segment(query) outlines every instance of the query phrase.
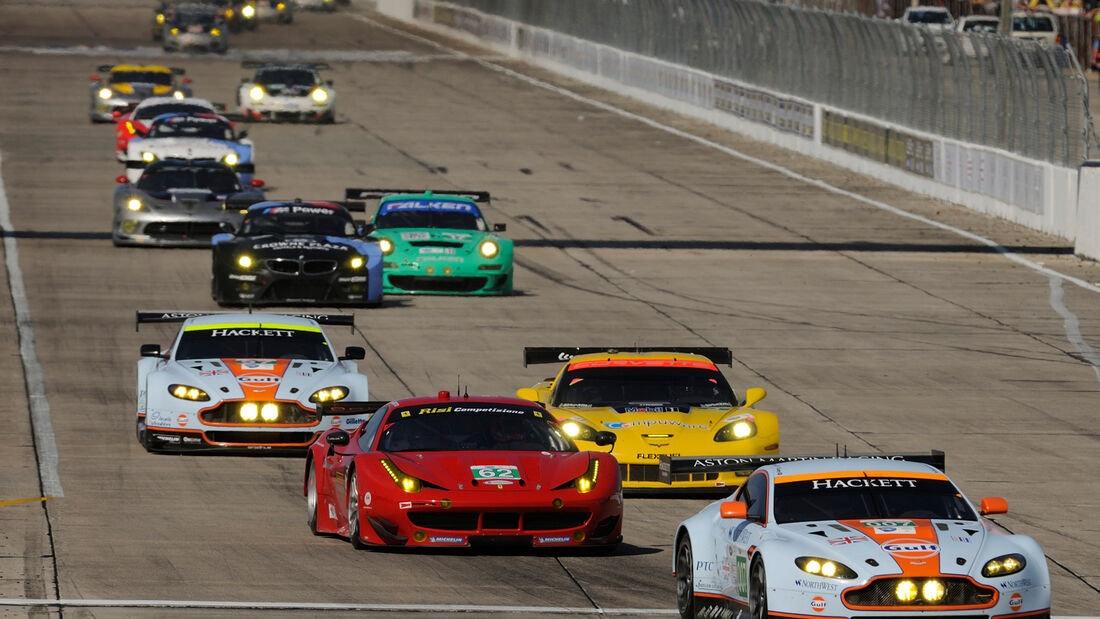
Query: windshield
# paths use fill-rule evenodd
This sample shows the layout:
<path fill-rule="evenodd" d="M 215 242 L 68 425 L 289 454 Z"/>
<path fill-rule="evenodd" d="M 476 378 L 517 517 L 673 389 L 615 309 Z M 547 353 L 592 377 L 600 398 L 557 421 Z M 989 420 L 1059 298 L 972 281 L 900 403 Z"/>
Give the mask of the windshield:
<path fill-rule="evenodd" d="M 181 26 L 198 25 L 209 27 L 217 25 L 217 21 L 219 16 L 217 13 L 199 12 L 179 12 L 173 20 L 173 24 Z"/>
<path fill-rule="evenodd" d="M 329 207 L 302 205 L 292 205 L 266 208 L 250 211 L 241 226 L 240 236 L 283 235 L 316 235 L 344 237 L 354 235 L 356 228 L 353 220 L 343 211 Z"/>
<path fill-rule="evenodd" d="M 286 87 L 303 86 L 312 86 L 318 81 L 312 71 L 301 69 L 262 69 L 256 74 L 255 82 L 270 86 L 282 86 Z"/>
<path fill-rule="evenodd" d="M 1013 30 L 1025 32 L 1054 32 L 1053 21 L 1047 17 L 1035 16 L 1013 17 Z"/>
<path fill-rule="evenodd" d="M 911 23 L 936 24 L 945 24 L 950 23 L 951 18 L 949 13 L 942 11 L 913 11 L 908 14 L 907 20 Z"/>
<path fill-rule="evenodd" d="M 552 405 L 567 408 L 590 407 L 622 407 L 632 405 L 676 405 L 715 408 L 729 408 L 738 400 L 723 376 L 712 366 L 708 369 L 701 367 L 641 367 L 611 366 L 574 369 L 564 372 L 552 396 Z"/>
<path fill-rule="evenodd" d="M 775 484 L 774 518 L 779 523 L 831 520 L 852 520 L 866 518 L 887 518 L 977 520 L 976 515 L 952 483 L 941 479 L 908 478 L 899 473 L 899 477 L 855 477 L 818 479 Z"/>
<path fill-rule="evenodd" d="M 181 337 L 175 355 L 175 360 L 225 358 L 300 359 L 326 361 L 333 361 L 332 351 L 319 328 L 299 327 L 287 325 L 251 323 L 201 326 L 195 325 L 187 327 Z"/>
<path fill-rule="evenodd" d="M 234 137 L 233 129 L 228 123 L 214 118 L 186 117 L 175 117 L 154 124 L 147 136 L 151 138 L 163 138 L 167 137 L 186 138 L 200 138 L 233 141 Z"/>
<path fill-rule="evenodd" d="M 548 421 L 548 414 L 539 409 L 492 403 L 473 403 L 457 405 L 435 403 L 429 406 L 401 409 L 391 412 L 387 422 L 394 422 L 381 432 L 378 451 L 402 452 L 413 451 L 532 451 L 573 452 L 578 450 L 560 428 Z"/>
<path fill-rule="evenodd" d="M 151 119 L 164 114 L 179 114 L 208 113 L 213 112 L 211 108 L 204 106 L 191 103 L 162 103 L 164 104 L 149 105 L 140 107 L 135 111 L 134 118 L 142 120 Z"/>
<path fill-rule="evenodd" d="M 242 188 L 236 175 L 227 168 L 178 167 L 156 169 L 143 173 L 137 183 L 138 189 L 152 193 L 166 191 L 170 189 L 204 189 L 216 194 L 222 195 L 240 192 Z"/>
<path fill-rule="evenodd" d="M 113 84 L 124 83 L 145 83 L 159 85 L 172 85 L 172 76 L 169 72 L 149 71 L 115 71 L 110 74 L 109 83 Z"/>
<path fill-rule="evenodd" d="M 487 231 L 487 227 L 477 207 L 472 203 L 450 200 L 412 199 L 386 202 L 380 208 L 374 220 L 375 227 L 379 229 L 394 228 L 434 228 Z"/>

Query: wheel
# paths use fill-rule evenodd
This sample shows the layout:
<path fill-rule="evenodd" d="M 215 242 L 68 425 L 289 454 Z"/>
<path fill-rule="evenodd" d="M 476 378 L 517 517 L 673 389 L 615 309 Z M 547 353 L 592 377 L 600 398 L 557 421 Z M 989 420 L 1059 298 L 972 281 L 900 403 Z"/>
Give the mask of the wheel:
<path fill-rule="evenodd" d="M 694 589 L 693 582 L 693 556 L 689 536 L 685 534 L 678 543 L 676 551 L 676 595 L 679 614 L 682 619 L 695 619 Z"/>
<path fill-rule="evenodd" d="M 752 565 L 750 574 L 749 593 L 749 611 L 750 619 L 767 619 L 769 615 L 767 597 L 766 573 L 762 560 L 757 559 Z"/>
<path fill-rule="evenodd" d="M 353 471 L 350 478 L 349 485 L 347 505 L 348 537 L 353 547 L 357 549 L 364 549 L 368 546 L 362 542 L 361 535 L 359 512 L 359 497 L 357 483 L 357 474 Z"/>
<path fill-rule="evenodd" d="M 146 423 L 139 417 L 136 423 L 136 433 L 138 442 L 142 445 L 145 450 L 150 453 L 155 453 L 156 451 L 151 448 L 147 435 Z"/>
<path fill-rule="evenodd" d="M 307 515 L 307 522 L 311 532 L 315 535 L 321 535 L 317 529 L 318 509 L 317 480 L 313 469 L 312 459 L 308 461 L 306 473 L 307 479 L 307 491 L 306 495 Z"/>

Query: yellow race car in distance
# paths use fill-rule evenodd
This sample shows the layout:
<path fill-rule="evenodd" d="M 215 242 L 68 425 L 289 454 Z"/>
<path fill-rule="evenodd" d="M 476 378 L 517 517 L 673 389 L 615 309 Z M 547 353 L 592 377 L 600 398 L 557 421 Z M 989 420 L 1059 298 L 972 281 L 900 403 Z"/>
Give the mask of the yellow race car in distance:
<path fill-rule="evenodd" d="M 582 450 L 602 450 L 591 441 L 599 431 L 612 431 L 618 436 L 612 450 L 618 461 L 625 490 L 668 490 L 670 486 L 659 481 L 659 458 L 663 455 L 683 457 L 708 456 L 775 455 L 779 450 L 779 434 L 776 414 L 750 408 L 766 396 L 764 388 L 747 389 L 744 399 L 739 399 L 715 364 L 732 365 L 732 353 L 728 348 L 634 347 L 622 348 L 524 348 L 524 365 L 566 362 L 557 375 L 515 393 L 518 397 L 544 404 Z M 738 486 L 748 475 L 731 472 L 672 475 L 671 488 L 697 490 Z"/>

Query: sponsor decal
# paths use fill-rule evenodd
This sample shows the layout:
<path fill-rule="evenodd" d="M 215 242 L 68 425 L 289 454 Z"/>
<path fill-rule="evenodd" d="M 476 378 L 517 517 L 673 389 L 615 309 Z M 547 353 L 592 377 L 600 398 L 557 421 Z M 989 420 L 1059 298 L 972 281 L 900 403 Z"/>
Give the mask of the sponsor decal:
<path fill-rule="evenodd" d="M 659 459 L 662 454 L 651 453 L 636 453 L 636 459 L 644 460 L 647 459 Z M 669 445 L 669 443 L 657 444 L 650 443 L 651 446 L 656 447 L 665 447 Z M 671 456 L 676 457 L 680 455 L 679 453 L 670 453 L 662 455 L 667 455 Z"/>
<path fill-rule="evenodd" d="M 246 337 L 250 336 L 269 337 L 294 337 L 295 331 L 287 329 L 261 329 L 242 328 L 238 329 L 210 329 L 210 337 Z"/>
<path fill-rule="evenodd" d="M 696 561 L 695 572 L 710 572 L 715 571 L 716 567 L 716 563 L 712 561 Z"/>
<path fill-rule="evenodd" d="M 332 426 L 336 426 L 340 425 L 341 421 L 341 417 L 335 416 L 330 418 L 332 422 L 330 422 Z"/>
<path fill-rule="evenodd" d="M 965 536 L 951 536 L 952 541 L 960 543 L 965 543 L 967 544 L 972 543 L 972 538 Z"/>
<path fill-rule="evenodd" d="M 419 253 L 423 255 L 441 254 L 442 255 L 454 255 L 456 252 L 455 248 L 427 247 L 419 248 Z"/>
<path fill-rule="evenodd" d="M 331 502 L 328 506 L 328 510 L 329 516 L 330 518 L 335 520 L 336 518 L 336 512 L 335 507 Z"/>
<path fill-rule="evenodd" d="M 415 232 L 404 232 L 399 235 L 402 240 L 414 241 L 412 240 L 426 240 L 430 239 L 430 233 L 425 231 L 417 231 Z"/>
<path fill-rule="evenodd" d="M 502 485 L 510 485 L 522 479 L 519 474 L 518 467 L 509 465 L 476 465 L 470 467 L 474 480 L 483 483 Z"/>
<path fill-rule="evenodd" d="M 916 533 L 916 527 L 906 526 L 886 526 L 884 527 L 874 527 L 873 530 L 874 534 L 879 535 L 886 535 L 907 534 L 911 535 Z"/>
<path fill-rule="evenodd" d="M 236 280 L 250 282 L 256 281 L 259 277 L 255 275 L 245 275 L 232 273 L 228 275 L 228 279 L 232 280 Z"/>
<path fill-rule="evenodd" d="M 845 536 L 845 537 L 829 539 L 828 542 L 832 545 L 840 545 L 851 544 L 870 540 L 864 536 Z"/>
<path fill-rule="evenodd" d="M 339 277 L 338 281 L 342 283 L 362 283 L 367 281 L 367 276 L 349 276 L 347 277 Z"/>
<path fill-rule="evenodd" d="M 915 488 L 917 483 L 915 479 L 864 478 L 863 478 L 849 478 L 845 479 L 835 479 L 813 480 L 813 489 L 864 488 L 873 488 L 877 487 L 886 488 Z"/>
<path fill-rule="evenodd" d="M 748 581 L 747 558 L 742 555 L 737 555 L 735 563 L 735 577 L 737 585 L 738 595 L 743 598 L 748 596 Z"/>
<path fill-rule="evenodd" d="M 177 418 L 177 424 L 181 427 L 187 426 L 188 421 L 188 416 L 185 414 L 180 414 Z"/>
<path fill-rule="evenodd" d="M 473 235 L 468 233 L 444 232 L 439 232 L 440 236 L 448 239 L 454 241 L 466 241 L 472 238 Z"/>
<path fill-rule="evenodd" d="M 334 208 L 318 206 L 290 205 L 282 205 L 263 209 L 261 213 L 274 215 L 281 214 L 297 214 L 320 215 L 335 215 L 338 211 Z"/>
<path fill-rule="evenodd" d="M 182 436 L 182 442 L 188 444 L 201 444 L 203 440 L 197 437 L 187 436 Z"/>
<path fill-rule="evenodd" d="M 280 377 L 274 374 L 258 373 L 247 373 L 236 377 L 239 383 L 254 389 L 268 389 L 277 386 L 280 381 Z"/>
<path fill-rule="evenodd" d="M 635 427 L 646 428 L 653 426 L 668 426 L 681 427 L 687 429 L 706 429 L 710 426 L 703 424 L 691 424 L 675 420 L 663 419 L 645 419 L 628 422 L 604 422 L 604 426 L 610 429 L 626 429 Z"/>
<path fill-rule="evenodd" d="M 225 375 L 229 373 L 228 370 L 220 369 L 205 371 L 199 373 L 199 377 L 200 376 L 206 377 L 213 376 Z"/>
<path fill-rule="evenodd" d="M 160 434 L 154 433 L 154 437 L 162 442 L 175 443 L 177 444 L 181 442 L 181 437 L 176 435 L 172 435 Z"/>
<path fill-rule="evenodd" d="M 896 558 L 910 560 L 916 560 L 930 558 L 939 554 L 939 547 L 937 544 L 917 539 L 900 539 L 888 542 L 881 545 L 882 549 Z"/>
<path fill-rule="evenodd" d="M 821 591 L 826 592 L 834 592 L 838 590 L 839 584 L 825 581 L 817 581 L 802 579 L 794 579 L 794 585 L 801 588 Z"/>
<path fill-rule="evenodd" d="M 824 598 L 820 596 L 815 596 L 810 602 L 810 607 L 816 612 L 821 612 L 825 610 L 826 606 L 826 602 Z"/>
<path fill-rule="evenodd" d="M 1009 601 L 1009 607 L 1014 611 L 1019 611 L 1022 607 L 1023 603 L 1023 599 L 1021 594 L 1017 592 L 1011 595 Z"/>
<path fill-rule="evenodd" d="M 1001 582 L 999 585 L 1000 588 L 1005 589 L 1028 588 L 1032 587 L 1034 582 L 1029 578 Z"/>
<path fill-rule="evenodd" d="M 429 543 L 450 544 L 464 544 L 466 540 L 462 537 L 452 536 L 429 536 Z"/>
<path fill-rule="evenodd" d="M 910 520 L 861 520 L 860 523 L 862 526 L 875 528 L 882 527 L 915 527 L 916 523 Z"/>
<path fill-rule="evenodd" d="M 399 502 L 398 505 L 399 509 L 405 510 L 413 508 L 412 507 L 412 502 L 410 501 L 406 501 L 404 502 Z"/>
<path fill-rule="evenodd" d="M 242 369 L 272 369 L 277 364 L 277 360 L 271 359 L 238 359 L 236 362 L 240 365 Z"/>
<path fill-rule="evenodd" d="M 540 536 L 536 538 L 537 543 L 542 544 L 562 544 L 571 542 L 571 536 Z"/>
<path fill-rule="evenodd" d="M 372 496 L 370 492 L 366 492 L 362 497 L 362 503 L 365 507 L 371 505 L 372 500 Z"/>
<path fill-rule="evenodd" d="M 605 359 L 577 362 L 569 365 L 570 370 L 594 367 L 681 367 L 717 370 L 716 366 L 710 362 L 676 359 Z"/>
<path fill-rule="evenodd" d="M 301 239 L 299 240 L 290 240 L 280 241 L 258 244 L 254 246 L 254 250 L 262 250 L 266 249 L 279 250 L 317 250 L 340 251 L 344 252 L 349 251 L 351 247 L 341 244 Z"/>
<path fill-rule="evenodd" d="M 402 201 L 394 201 L 388 202 L 381 207 L 379 214 L 382 215 L 395 211 L 420 210 L 455 212 L 462 212 L 474 214 L 478 214 L 478 210 L 474 205 L 463 202 L 456 202 L 437 200 L 404 200 Z"/>

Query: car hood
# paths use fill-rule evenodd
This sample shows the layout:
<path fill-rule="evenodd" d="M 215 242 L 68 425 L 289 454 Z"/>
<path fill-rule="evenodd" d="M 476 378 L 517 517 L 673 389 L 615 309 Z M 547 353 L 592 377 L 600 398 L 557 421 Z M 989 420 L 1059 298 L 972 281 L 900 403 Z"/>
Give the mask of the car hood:
<path fill-rule="evenodd" d="M 297 258 L 328 257 L 353 252 L 357 249 L 356 244 L 353 240 L 341 237 L 317 235 L 283 236 L 279 235 L 267 235 L 255 237 L 246 237 L 240 240 L 261 258 L 271 258 L 278 257 Z"/>
<path fill-rule="evenodd" d="M 455 253 L 464 254 L 474 250 L 481 241 L 491 234 L 489 232 L 474 230 L 453 230 L 429 228 L 418 229 L 394 228 L 375 230 L 371 236 L 388 238 L 398 243 L 398 247 L 408 246 L 410 251 L 421 254 L 444 253 Z"/>
<path fill-rule="evenodd" d="M 300 85 L 289 85 L 277 83 L 271 84 L 259 84 L 264 88 L 265 92 L 275 96 L 304 96 L 308 95 L 314 90 L 315 86 L 310 85 L 306 86 Z"/>
<path fill-rule="evenodd" d="M 153 192 L 145 192 L 149 198 L 164 203 L 188 208 L 200 205 L 216 204 L 220 210 L 222 202 L 231 194 L 218 194 L 206 189 L 178 188 Z"/>
<path fill-rule="evenodd" d="M 220 159 L 231 152 L 237 154 L 241 161 L 250 161 L 251 145 L 241 142 L 203 138 L 188 138 L 163 137 L 159 138 L 145 138 L 130 140 L 128 148 L 131 159 L 138 159 L 141 152 L 150 152 L 162 159 L 174 157 L 188 159 Z"/>
<path fill-rule="evenodd" d="M 559 421 L 573 420 L 590 425 L 596 430 L 609 430 L 618 434 L 622 432 L 640 434 L 652 433 L 669 434 L 712 434 L 720 428 L 731 422 L 740 420 L 755 421 L 757 411 L 738 407 L 708 408 L 657 404 L 610 407 L 578 408 L 551 408 L 552 412 Z"/>
<path fill-rule="evenodd" d="M 570 482 L 585 473 L 589 465 L 590 455 L 586 452 L 563 452 L 468 451 L 464 452 L 395 452 L 386 455 L 403 471 L 422 480 L 450 490 L 481 491 L 498 493 L 502 491 L 548 491 Z M 484 480 L 474 484 L 474 468 L 479 466 L 514 467 L 520 481 L 500 480 L 496 483 Z"/>
<path fill-rule="evenodd" d="M 116 83 L 109 86 L 114 92 L 136 100 L 140 100 L 154 96 L 161 96 L 169 94 L 175 89 L 175 85 L 160 85 L 149 83 Z"/>
<path fill-rule="evenodd" d="M 316 389 L 330 386 L 325 379 L 336 379 L 338 364 L 332 361 L 285 359 L 221 358 L 217 359 L 196 359 L 180 361 L 175 364 L 199 387 L 205 391 L 214 399 L 246 399 L 269 400 L 275 399 L 305 401 Z"/>

